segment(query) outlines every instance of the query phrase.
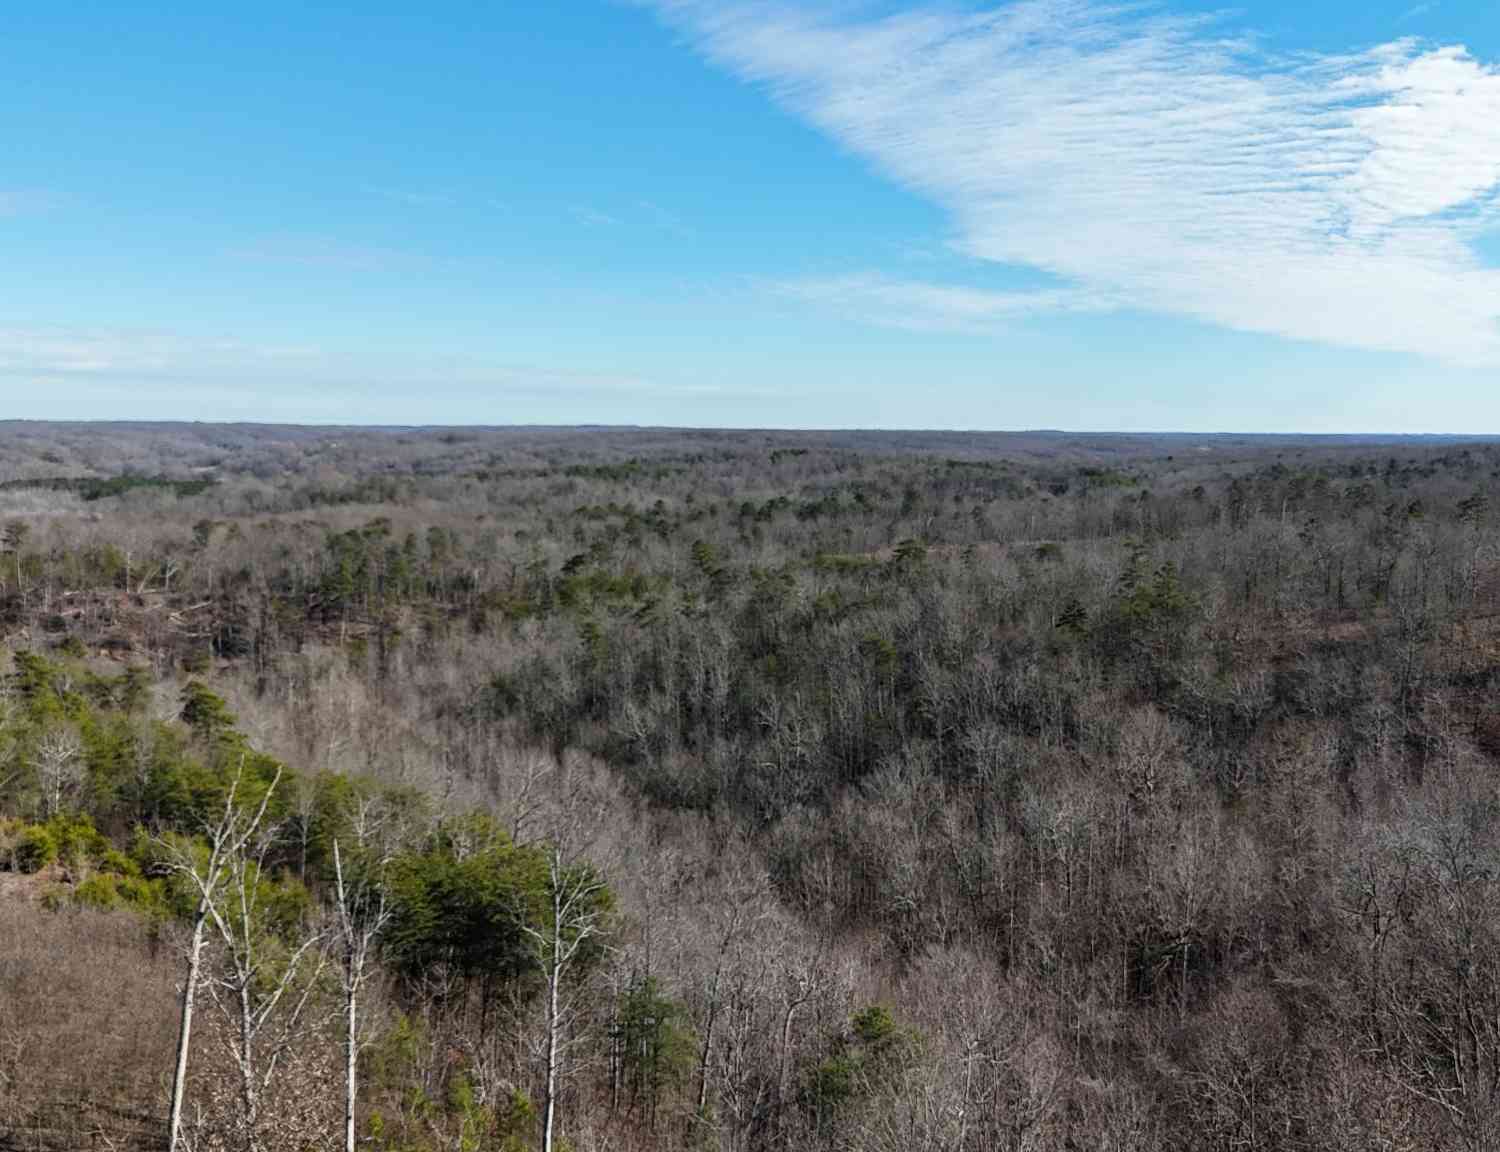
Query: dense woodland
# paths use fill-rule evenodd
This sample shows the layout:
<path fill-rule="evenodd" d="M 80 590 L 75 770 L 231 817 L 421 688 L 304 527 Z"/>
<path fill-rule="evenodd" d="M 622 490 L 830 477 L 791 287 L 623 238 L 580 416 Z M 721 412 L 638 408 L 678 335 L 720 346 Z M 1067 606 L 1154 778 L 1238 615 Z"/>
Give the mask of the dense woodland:
<path fill-rule="evenodd" d="M 0 424 L 0 1148 L 484 1150 L 891 1151 L 1500 1149 L 1500 444 L 1435 441 L 1170 437 Z"/>

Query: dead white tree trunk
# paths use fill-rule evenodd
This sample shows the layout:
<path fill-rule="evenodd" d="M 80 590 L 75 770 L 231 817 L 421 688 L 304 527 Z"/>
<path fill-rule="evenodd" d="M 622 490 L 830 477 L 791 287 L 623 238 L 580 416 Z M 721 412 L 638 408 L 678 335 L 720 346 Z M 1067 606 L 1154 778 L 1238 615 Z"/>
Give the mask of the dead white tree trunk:
<path fill-rule="evenodd" d="M 543 1152 L 555 1152 L 556 1107 L 569 1039 L 566 1033 L 573 1014 L 573 1005 L 564 997 L 564 985 L 585 944 L 601 932 L 605 923 L 601 898 L 606 886 L 601 876 L 582 862 L 567 862 L 561 848 L 555 845 L 549 850 L 548 867 L 549 923 L 540 928 L 526 927 L 547 975 L 545 1091 L 543 1113 Z"/>
<path fill-rule="evenodd" d="M 240 1089 L 240 1135 L 245 1152 L 260 1152 L 261 1101 L 274 1080 L 278 1064 L 295 1041 L 324 963 L 324 931 L 314 926 L 282 960 L 272 961 L 275 950 L 265 947 L 269 941 L 259 906 L 264 861 L 276 834 L 272 829 L 262 831 L 252 852 L 242 840 L 238 851 L 229 854 L 226 864 L 226 901 L 209 904 L 209 918 L 216 928 L 222 951 L 222 971 L 206 984 L 227 1028 L 227 1048 L 238 1073 Z M 296 996 L 289 1010 L 281 1010 L 289 992 Z M 306 961 L 316 958 L 314 972 L 305 972 Z"/>
<path fill-rule="evenodd" d="M 827 977 L 820 954 L 795 952 L 783 961 L 782 981 L 783 985 L 782 1016 L 775 1098 L 777 1127 L 784 1125 L 784 1113 L 790 1098 L 790 1073 L 794 1019 L 800 1010 L 822 991 Z"/>
<path fill-rule="evenodd" d="M 201 978 L 204 931 L 219 892 L 228 873 L 230 860 L 240 854 L 259 828 L 280 776 L 279 770 L 255 811 L 249 814 L 238 807 L 237 796 L 243 771 L 242 758 L 226 796 L 224 809 L 216 825 L 207 831 L 209 851 L 206 861 L 201 861 L 190 846 L 178 842 L 158 841 L 166 850 L 170 871 L 189 879 L 198 895 L 189 949 L 186 980 L 183 988 L 169 1122 L 169 1152 L 177 1152 L 181 1141 L 181 1123 L 196 995 Z"/>
<path fill-rule="evenodd" d="M 546 1025 L 546 1040 L 547 1048 L 545 1078 L 543 1152 L 552 1152 L 556 1105 L 559 1046 L 561 1027 L 560 987 L 563 969 L 562 953 L 559 934 L 554 931 L 551 942 L 551 959 L 548 982 Z M 554 925 L 558 924 L 558 903 L 554 892 Z"/>
<path fill-rule="evenodd" d="M 169 1150 L 176 1152 L 180 1140 L 181 1120 L 189 1055 L 191 1032 L 197 989 L 200 978 L 204 928 L 207 918 L 206 904 L 208 896 L 200 899 L 198 911 L 195 917 L 189 952 L 187 975 L 182 999 L 178 1041 L 171 1097 Z"/>
<path fill-rule="evenodd" d="M 335 838 L 334 854 L 338 924 L 343 954 L 341 972 L 345 1022 L 345 1096 L 344 1141 L 345 1152 L 355 1152 L 355 1112 L 357 1100 L 357 1060 L 362 1046 L 359 1035 L 359 997 L 368 979 L 368 967 L 378 939 L 392 916 L 383 884 L 370 884 L 367 876 L 351 883 L 346 881 L 340 844 Z M 378 867 L 387 863 L 383 858 Z"/>

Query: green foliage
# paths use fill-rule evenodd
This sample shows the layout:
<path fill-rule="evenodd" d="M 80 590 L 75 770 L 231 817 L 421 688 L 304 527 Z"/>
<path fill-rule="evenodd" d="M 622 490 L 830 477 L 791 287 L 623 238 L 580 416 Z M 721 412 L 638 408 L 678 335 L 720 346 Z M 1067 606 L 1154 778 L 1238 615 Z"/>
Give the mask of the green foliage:
<path fill-rule="evenodd" d="M 871 555 L 853 555 L 824 552 L 819 552 L 814 556 L 813 567 L 816 572 L 844 575 L 865 571 L 878 566 L 878 559 Z"/>
<path fill-rule="evenodd" d="M 603 628 L 597 619 L 588 618 L 579 622 L 579 638 L 582 645 L 586 667 L 596 670 L 603 666 L 608 656 L 608 640 Z"/>
<path fill-rule="evenodd" d="M 649 580 L 638 571 L 630 570 L 617 574 L 598 566 L 579 566 L 564 572 L 556 587 L 557 603 L 562 607 L 578 613 L 585 613 L 597 607 L 621 607 L 639 603 L 646 598 L 659 583 Z"/>
<path fill-rule="evenodd" d="M 31 825 L 21 832 L 12 851 L 16 869 L 22 873 L 34 874 L 56 862 L 59 856 L 59 846 L 51 830 L 46 825 Z"/>
<path fill-rule="evenodd" d="M 622 1077 L 632 1104 L 642 1103 L 654 1112 L 663 1093 L 682 1084 L 692 1068 L 696 1050 L 695 1040 L 681 1005 L 662 994 L 654 977 L 634 979 L 620 998 L 616 1011 L 613 1038 L 619 1052 Z"/>
<path fill-rule="evenodd" d="M 547 904 L 547 871 L 545 855 L 533 848 L 514 846 L 501 829 L 477 817 L 461 825 L 441 828 L 421 851 L 402 856 L 391 865 L 390 873 L 396 913 L 387 935 L 387 947 L 398 971 L 411 979 L 437 967 L 469 980 L 484 977 L 510 982 L 535 971 L 535 954 L 524 926 L 542 922 Z"/>
<path fill-rule="evenodd" d="M 369 781 L 330 772 L 320 772 L 310 780 L 302 778 L 302 786 L 312 788 L 313 799 L 311 815 L 298 814 L 297 821 L 307 820 L 308 826 L 301 830 L 307 841 L 306 865 L 309 872 L 331 883 L 333 875 L 333 844 L 339 841 L 346 874 L 357 872 L 360 867 L 358 839 L 354 831 L 354 818 L 361 804 L 372 800 L 376 790 Z"/>
<path fill-rule="evenodd" d="M 700 539 L 694 542 L 691 551 L 691 559 L 694 568 L 707 584 L 708 594 L 712 597 L 721 597 L 732 588 L 736 580 L 735 572 L 730 566 L 722 562 L 712 544 L 705 540 Z"/>
<path fill-rule="evenodd" d="M 1178 623 L 1187 616 L 1193 605 L 1191 597 L 1182 589 L 1175 566 L 1164 562 L 1149 580 L 1135 579 L 1123 591 L 1118 610 L 1122 618 L 1129 624 L 1149 630 Z"/>
<path fill-rule="evenodd" d="M 491 1111 L 479 1103 L 467 1073 L 459 1069 L 448 1080 L 447 1101 L 448 1111 L 455 1117 L 457 1124 L 457 1137 L 454 1145 L 458 1152 L 479 1152 L 492 1126 L 494 1117 Z"/>
<path fill-rule="evenodd" d="M 455 1147 L 511 1152 L 526 1152 L 537 1123 L 536 1107 L 526 1093 L 517 1087 L 499 1099 L 481 1106 L 466 1062 L 456 1061 L 432 1096 L 425 1087 L 412 1085 L 412 1077 L 420 1075 L 432 1037 L 423 1019 L 399 1012 L 389 1027 L 377 1037 L 361 1056 L 361 1074 L 369 1095 L 400 1100 L 406 1117 L 416 1122 L 417 1132 L 389 1120 L 382 1110 L 371 1112 L 363 1137 L 375 1148 L 399 1152 L 432 1152 Z"/>
<path fill-rule="evenodd" d="M 1088 489 L 1105 489 L 1135 486 L 1140 482 L 1137 478 L 1115 469 L 1086 466 L 1078 469 L 1078 474 Z"/>
<path fill-rule="evenodd" d="M 899 571 L 913 571 L 921 568 L 926 564 L 928 557 L 928 547 L 924 541 L 917 539 L 906 539 L 899 542 L 894 550 L 893 563 Z"/>
<path fill-rule="evenodd" d="M 719 569 L 714 550 L 708 542 L 700 539 L 694 542 L 691 551 L 693 564 L 700 574 L 711 579 L 718 575 Z"/>
<path fill-rule="evenodd" d="M 361 1056 L 361 1071 L 370 1084 L 378 1090 L 390 1091 L 399 1089 L 416 1065 L 428 1042 L 427 1028 L 422 1020 L 405 1012 L 398 1012 L 390 1026 L 377 1036 Z"/>
<path fill-rule="evenodd" d="M 820 1129 L 826 1127 L 835 1115 L 856 1093 L 860 1063 L 855 1055 L 841 1052 L 827 1057 L 813 1066 L 805 1078 L 803 1088 L 803 1103 L 814 1115 L 814 1120 Z"/>
<path fill-rule="evenodd" d="M 874 1005 L 856 1012 L 850 1021 L 856 1040 L 868 1050 L 879 1050 L 892 1042 L 897 1037 L 897 1026 L 891 1011 L 883 1005 Z"/>
<path fill-rule="evenodd" d="M 850 1018 L 848 1032 L 835 1038 L 827 1054 L 808 1068 L 802 1080 L 801 1102 L 818 1130 L 827 1130 L 844 1111 L 869 1094 L 876 1082 L 898 1068 L 910 1045 L 910 1037 L 899 1026 L 890 1010 L 882 1005 L 872 1005 L 858 1011 Z"/>
<path fill-rule="evenodd" d="M 1033 552 L 1033 556 L 1037 561 L 1048 563 L 1060 561 L 1063 557 L 1063 550 L 1057 542 L 1047 541 L 1036 546 Z"/>
<path fill-rule="evenodd" d="M 1154 571 L 1147 571 L 1147 549 L 1138 543 L 1132 545 L 1127 564 L 1106 613 L 1094 633 L 1105 654 L 1111 658 L 1133 657 L 1150 670 L 1152 686 L 1159 688 L 1169 663 L 1180 651 L 1197 606 L 1194 598 L 1182 585 L 1177 567 L 1169 561 L 1158 564 Z"/>
<path fill-rule="evenodd" d="M 128 907 L 140 913 L 154 917 L 166 916 L 170 909 L 163 882 L 136 875 L 125 875 L 102 871 L 88 877 L 76 886 L 72 899 L 83 905 L 105 909 Z"/>
<path fill-rule="evenodd" d="M 622 462 L 596 465 L 569 465 L 563 469 L 563 474 L 570 478 L 586 479 L 620 483 L 644 479 L 660 481 L 682 472 L 683 468 L 662 463 L 652 463 L 637 457 L 633 457 Z"/>
<path fill-rule="evenodd" d="M 13 680 L 20 697 L 34 707 L 54 698 L 56 691 L 55 668 L 42 655 L 30 650 L 20 650 L 13 654 L 14 673 Z"/>
<path fill-rule="evenodd" d="M 313 894 L 299 879 L 287 871 L 277 871 L 267 875 L 265 871 L 251 870 L 251 881 L 254 885 L 259 929 L 269 938 L 293 940 L 314 913 L 315 905 Z"/>
<path fill-rule="evenodd" d="M 131 871 L 128 861 L 112 850 L 109 841 L 98 832 L 87 815 L 69 816 L 60 814 L 44 823 L 34 824 L 11 823 L 3 836 L 10 845 L 9 854 L 15 870 L 29 874 L 37 873 L 55 863 L 76 869 L 95 862 L 126 873 Z"/>
<path fill-rule="evenodd" d="M 71 492 L 90 502 L 117 496 L 140 489 L 169 491 L 181 498 L 187 498 L 202 494 L 218 482 L 212 478 L 176 479 L 162 475 L 125 474 L 109 477 L 54 477 L 0 481 L 0 490 L 38 490 Z"/>
<path fill-rule="evenodd" d="M 530 1145 L 530 1136 L 537 1124 L 536 1108 L 528 1095 L 519 1088 L 513 1088 L 505 1101 L 495 1109 L 493 1128 L 499 1152 L 526 1152 Z"/>
<path fill-rule="evenodd" d="M 75 868 L 85 863 L 102 860 L 110 850 L 110 842 L 97 831 L 89 815 L 84 814 L 75 816 L 57 816 L 48 822 L 47 827 L 56 846 L 59 862 Z"/>
<path fill-rule="evenodd" d="M 198 679 L 188 680 L 181 693 L 181 718 L 201 739 L 212 740 L 234 728 L 236 720 L 223 699 L 208 689 Z"/>
<path fill-rule="evenodd" d="M 1056 620 L 1056 629 L 1075 637 L 1081 637 L 1087 633 L 1089 623 L 1087 610 L 1080 599 L 1075 596 L 1069 598 L 1058 613 Z"/>

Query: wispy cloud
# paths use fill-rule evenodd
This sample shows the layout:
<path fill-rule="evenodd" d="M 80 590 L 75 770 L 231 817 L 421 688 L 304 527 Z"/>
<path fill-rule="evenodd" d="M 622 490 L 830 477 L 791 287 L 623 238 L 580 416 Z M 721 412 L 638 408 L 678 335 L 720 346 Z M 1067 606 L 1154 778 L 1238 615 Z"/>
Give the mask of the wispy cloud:
<path fill-rule="evenodd" d="M 481 400 L 488 397 L 573 395 L 581 398 L 614 396 L 691 397 L 725 390 L 710 382 L 664 382 L 626 372 L 606 373 L 547 368 L 444 355 L 393 357 L 356 355 L 308 346 L 196 337 L 162 329 L 0 328 L 0 386 L 23 385 L 73 394 L 80 388 L 180 387 L 196 396 L 273 395 L 276 409 L 299 391 L 357 400 L 377 384 L 383 394 L 432 396 L 462 394 Z M 734 393 L 749 395 L 751 391 L 735 387 Z"/>
<path fill-rule="evenodd" d="M 1103 295 L 1070 289 L 1000 292 L 923 281 L 892 278 L 877 274 L 860 274 L 840 277 L 789 281 L 774 286 L 774 292 L 787 298 L 828 307 L 856 319 L 875 324 L 912 330 L 960 332 L 986 330 L 997 324 L 1060 311 L 1100 311 L 1111 305 Z"/>
<path fill-rule="evenodd" d="M 46 193 L 38 189 L 21 187 L 0 187 L 0 217 L 15 216 L 42 210 L 49 206 L 51 199 Z"/>
<path fill-rule="evenodd" d="M 286 265 L 356 273 L 376 273 L 423 262 L 416 254 L 391 248 L 346 243 L 328 237 L 283 234 L 261 237 L 247 244 L 229 249 L 229 255 L 237 259 L 258 263 Z"/>
<path fill-rule="evenodd" d="M 632 202 L 609 206 L 609 210 L 586 204 L 574 204 L 567 209 L 568 214 L 577 222 L 591 228 L 626 228 L 638 230 L 644 227 L 681 237 L 691 236 L 693 231 L 680 216 L 655 201 L 643 199 Z"/>
<path fill-rule="evenodd" d="M 1408 351 L 1459 362 L 1500 362 L 1500 272 L 1481 263 L 1473 239 L 1500 216 L 1500 71 L 1457 47 L 1430 48 L 1408 39 L 1348 55 L 1278 57 L 1209 19 L 1173 15 L 1158 7 L 1032 0 L 985 12 L 930 9 L 879 17 L 848 5 L 817 8 L 740 0 L 658 0 L 657 9 L 709 57 L 750 81 L 894 179 L 947 207 L 964 250 L 979 259 L 1045 269 L 1070 287 L 1038 296 L 1033 304 L 858 280 L 826 295 L 900 305 L 902 295 L 950 314 L 1010 317 L 1034 308 L 1120 305 L 1199 318 L 1228 327 L 1352 347 Z"/>
<path fill-rule="evenodd" d="M 455 192 L 441 189 L 433 189 L 380 187 L 373 190 L 381 197 L 414 208 L 435 210 L 453 208 L 459 204 L 460 198 Z"/>
<path fill-rule="evenodd" d="M 176 374 L 212 376 L 233 372 L 287 371 L 318 363 L 322 354 L 308 346 L 255 344 L 231 339 L 202 339 L 161 330 L 0 327 L 0 376 L 91 376 L 130 378 Z"/>
<path fill-rule="evenodd" d="M 575 220 L 589 227 L 611 227 L 619 224 L 618 218 L 609 214 L 587 206 L 579 206 L 575 205 L 569 211 Z"/>

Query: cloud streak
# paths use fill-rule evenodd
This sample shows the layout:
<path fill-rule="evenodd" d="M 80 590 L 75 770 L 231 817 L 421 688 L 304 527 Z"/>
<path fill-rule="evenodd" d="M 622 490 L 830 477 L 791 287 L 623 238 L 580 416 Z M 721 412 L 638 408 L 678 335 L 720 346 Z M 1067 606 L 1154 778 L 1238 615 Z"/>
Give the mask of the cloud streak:
<path fill-rule="evenodd" d="M 292 266 L 359 274 L 373 274 L 393 271 L 426 262 L 414 253 L 384 247 L 344 243 L 327 237 L 280 234 L 261 237 L 248 244 L 228 249 L 228 255 L 236 259 L 259 264 Z"/>
<path fill-rule="evenodd" d="M 83 387 L 129 389 L 144 385 L 179 388 L 185 396 L 216 396 L 274 394 L 278 407 L 299 390 L 353 402 L 375 382 L 386 396 L 463 395 L 480 401 L 508 396 L 643 397 L 689 398 L 730 391 L 737 395 L 773 394 L 769 389 L 727 389 L 710 382 L 668 383 L 633 374 L 561 370 L 448 355 L 362 357 L 308 346 L 257 343 L 227 338 L 203 338 L 165 330 L 0 327 L 0 384 L 73 391 Z"/>
<path fill-rule="evenodd" d="M 849 276 L 789 281 L 773 286 L 777 294 L 788 299 L 823 306 L 868 323 L 916 331 L 947 332 L 982 332 L 1000 324 L 1043 314 L 1100 311 L 1111 307 L 1104 296 L 1070 289 L 1000 292 L 915 280 L 898 279 L 875 274 L 858 274 Z"/>
<path fill-rule="evenodd" d="M 1075 0 L 1030 0 L 987 11 L 923 10 L 879 17 L 847 5 L 819 9 L 736 0 L 661 0 L 656 9 L 711 60 L 768 90 L 776 100 L 890 177 L 947 208 L 965 252 L 985 261 L 1043 269 L 1069 286 L 1023 302 L 1003 293 L 980 299 L 961 290 L 854 277 L 841 297 L 866 297 L 899 314 L 903 294 L 918 312 L 1001 319 L 1052 308 L 1124 306 L 1194 318 L 1231 328 L 1344 346 L 1416 353 L 1457 363 L 1500 363 L 1500 271 L 1482 264 L 1474 242 L 1500 215 L 1500 71 L 1456 47 L 1430 48 L 1408 39 L 1353 54 L 1278 57 L 1213 21 L 1140 6 L 1107 6 Z"/>
<path fill-rule="evenodd" d="M 210 377 L 234 373 L 268 374 L 299 370 L 320 362 L 319 350 L 307 346 L 253 344 L 231 339 L 195 339 L 164 330 L 0 327 L 0 377 L 93 377 L 129 379 L 187 374 Z"/>
<path fill-rule="evenodd" d="M 0 217 L 17 216 L 47 209 L 50 203 L 50 197 L 44 192 L 35 188 L 12 187 L 0 187 Z"/>
<path fill-rule="evenodd" d="M 454 192 L 440 189 L 421 189 L 381 187 L 374 190 L 377 194 L 386 199 L 410 208 L 433 210 L 444 210 L 458 207 L 461 198 Z"/>

